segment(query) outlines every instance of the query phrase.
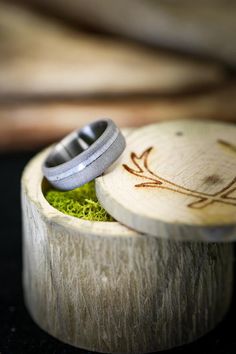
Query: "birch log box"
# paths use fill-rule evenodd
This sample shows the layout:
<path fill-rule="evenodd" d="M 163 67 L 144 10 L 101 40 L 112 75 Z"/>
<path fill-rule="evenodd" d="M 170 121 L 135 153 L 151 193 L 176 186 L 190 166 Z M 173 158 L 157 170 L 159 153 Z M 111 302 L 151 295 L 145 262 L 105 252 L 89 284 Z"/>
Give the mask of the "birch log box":
<path fill-rule="evenodd" d="M 23 282 L 26 305 L 35 322 L 43 329 L 58 339 L 77 347 L 104 353 L 143 353 L 159 351 L 181 345 L 195 340 L 215 327 L 223 318 L 229 308 L 232 292 L 233 266 L 233 247 L 231 243 L 182 242 L 172 239 L 166 239 L 136 232 L 117 222 L 95 222 L 83 220 L 64 214 L 53 208 L 46 200 L 44 196 L 49 186 L 42 176 L 41 165 L 48 152 L 47 149 L 30 161 L 24 171 L 22 179 L 23 241 Z M 138 129 L 127 137 L 128 147 L 118 164 L 124 159 L 125 164 L 130 163 L 128 154 L 132 149 Z M 123 172 L 127 177 L 128 185 L 138 184 L 139 176 L 133 176 L 123 168 Z M 111 171 L 97 180 L 97 188 L 101 198 L 102 191 L 101 187 L 109 175 L 115 173 Z M 144 145 L 144 134 L 136 154 L 142 153 Z M 231 154 L 227 149 L 227 144 L 223 144 L 226 150 L 226 154 Z M 134 196 L 129 190 L 130 202 Z M 172 210 L 172 216 L 176 211 L 176 205 Z M 154 194 L 157 189 L 148 189 Z M 141 197 L 138 203 L 145 202 Z M 148 143 L 153 143 L 149 136 Z M 129 203 L 126 198 L 127 208 Z"/>

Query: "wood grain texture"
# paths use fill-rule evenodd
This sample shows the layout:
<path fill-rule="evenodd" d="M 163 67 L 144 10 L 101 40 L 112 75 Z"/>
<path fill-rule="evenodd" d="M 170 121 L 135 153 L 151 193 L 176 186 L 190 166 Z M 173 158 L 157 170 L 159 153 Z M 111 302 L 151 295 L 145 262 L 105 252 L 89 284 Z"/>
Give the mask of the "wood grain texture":
<path fill-rule="evenodd" d="M 235 66 L 236 62 L 236 51 L 234 34 L 236 30 L 235 20 L 236 6 L 234 0 L 202 0 L 194 2 L 189 2 L 189 0 L 178 0 L 178 2 L 170 0 L 157 0 L 153 1 L 141 0 L 122 0 L 118 1 L 100 0 L 87 1 L 85 0 L 67 0 L 66 3 L 62 0 L 22 0 L 28 3 L 38 3 L 39 6 L 48 9 L 55 14 L 59 14 L 65 18 L 70 19 L 79 24 L 84 23 L 90 26 L 125 36 L 150 44 L 157 46 L 163 46 L 180 50 L 186 52 L 220 59 L 228 64 Z"/>
<path fill-rule="evenodd" d="M 137 45 L 109 38 L 74 31 L 59 23 L 42 17 L 29 11 L 0 2 L 0 29 L 1 33 L 0 50 L 0 95 L 7 97 L 43 96 L 45 97 L 59 95 L 65 96 L 106 95 L 110 96 L 116 94 L 157 92 L 162 93 L 187 92 L 191 89 L 198 90 L 202 87 L 221 83 L 225 79 L 226 75 L 222 66 L 214 63 L 205 63 L 201 61 L 180 57 L 174 54 L 169 54 L 161 50 L 153 50 Z"/>
<path fill-rule="evenodd" d="M 183 243 L 158 239 L 153 237 L 136 233 L 116 222 L 109 223 L 84 221 L 60 213 L 47 203 L 42 193 L 42 183 L 41 164 L 48 151 L 44 151 L 33 159 L 27 166 L 22 176 L 23 246 L 23 281 L 26 304 L 33 318 L 41 328 L 57 338 L 75 346 L 101 352 L 124 353 L 141 353 L 166 349 L 192 341 L 215 327 L 225 314 L 230 304 L 232 289 L 233 246 L 229 244 Z M 43 181 L 43 189 L 48 187 Z"/>
<path fill-rule="evenodd" d="M 182 120 L 173 122 L 164 122 L 142 127 L 133 131 L 126 139 L 127 147 L 121 158 L 100 177 L 96 181 L 96 188 L 98 199 L 105 209 L 118 221 L 141 232 L 148 233 L 158 237 L 183 240 L 222 242 L 236 240 L 236 125 L 208 121 L 202 122 L 198 120 L 193 121 Z"/>
<path fill-rule="evenodd" d="M 93 99 L 87 100 L 83 99 L 71 101 L 61 100 L 26 102 L 20 102 L 0 103 L 0 150 L 10 150 L 29 149 L 41 147 L 63 137 L 66 134 L 73 130 L 86 124 L 91 120 L 98 119 L 105 117 L 111 117 L 120 127 L 129 126 L 139 126 L 165 120 L 188 119 L 200 119 L 204 120 L 208 119 L 221 120 L 236 122 L 236 84 L 233 82 L 218 89 L 193 95 L 184 95 L 176 97 L 138 97 L 103 99 Z"/>

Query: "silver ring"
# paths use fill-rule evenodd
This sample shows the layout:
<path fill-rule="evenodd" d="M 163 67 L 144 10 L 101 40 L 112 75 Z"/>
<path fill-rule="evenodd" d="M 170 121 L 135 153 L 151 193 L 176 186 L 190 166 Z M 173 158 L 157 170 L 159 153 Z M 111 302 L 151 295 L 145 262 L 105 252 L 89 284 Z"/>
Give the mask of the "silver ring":
<path fill-rule="evenodd" d="M 103 173 L 121 154 L 126 147 L 125 139 L 113 121 L 109 119 L 99 120 L 87 125 L 81 129 L 74 131 L 68 135 L 57 144 L 55 146 L 44 161 L 42 168 L 44 175 L 51 184 L 58 189 L 65 190 L 70 190 L 78 187 L 94 179 Z"/>

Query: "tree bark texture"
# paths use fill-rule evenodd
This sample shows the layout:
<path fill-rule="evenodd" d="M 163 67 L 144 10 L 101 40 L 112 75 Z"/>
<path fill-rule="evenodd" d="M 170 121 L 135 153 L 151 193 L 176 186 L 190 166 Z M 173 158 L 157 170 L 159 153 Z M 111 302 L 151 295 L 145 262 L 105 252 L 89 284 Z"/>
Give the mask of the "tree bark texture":
<path fill-rule="evenodd" d="M 78 347 L 101 352 L 124 353 L 142 353 L 167 349 L 193 341 L 215 327 L 227 311 L 231 300 L 232 282 L 233 246 L 229 243 L 224 244 L 184 242 L 165 240 L 137 233 L 116 222 L 93 222 L 80 220 L 63 214 L 51 207 L 44 198 L 42 190 L 47 185 L 42 181 L 41 166 L 47 150 L 33 158 L 25 169 L 22 179 L 23 243 L 23 280 L 25 300 L 30 313 L 37 324 L 47 332 L 62 341 Z"/>

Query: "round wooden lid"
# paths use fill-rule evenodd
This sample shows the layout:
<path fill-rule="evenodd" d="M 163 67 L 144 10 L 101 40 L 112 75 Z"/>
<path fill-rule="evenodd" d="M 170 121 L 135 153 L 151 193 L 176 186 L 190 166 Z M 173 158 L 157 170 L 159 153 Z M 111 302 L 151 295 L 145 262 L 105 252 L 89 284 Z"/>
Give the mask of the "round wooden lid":
<path fill-rule="evenodd" d="M 184 240 L 227 241 L 236 239 L 236 126 L 232 124 L 184 120 L 182 121 L 172 121 L 146 126 L 135 130 L 126 136 L 127 148 L 119 160 L 102 176 L 96 179 L 96 188 L 98 199 L 103 206 L 115 219 L 128 226 L 141 232 L 159 237 Z"/>

